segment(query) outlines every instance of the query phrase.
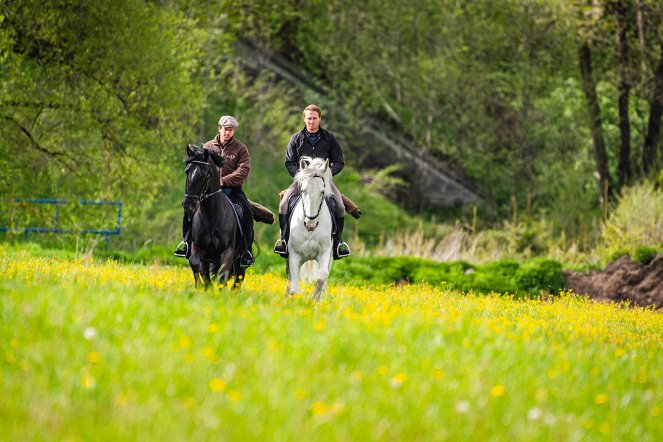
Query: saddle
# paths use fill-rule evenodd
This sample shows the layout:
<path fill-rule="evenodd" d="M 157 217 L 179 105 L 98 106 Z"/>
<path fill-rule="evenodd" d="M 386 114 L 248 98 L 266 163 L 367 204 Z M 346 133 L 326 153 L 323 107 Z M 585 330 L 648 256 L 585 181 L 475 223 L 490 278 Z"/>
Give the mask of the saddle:
<path fill-rule="evenodd" d="M 284 227 L 283 238 L 288 244 L 289 238 L 289 234 L 291 218 L 295 207 L 301 199 L 301 193 L 295 193 L 290 196 L 288 203 L 288 208 L 285 226 Z M 337 230 L 336 217 L 337 208 L 335 199 L 332 197 L 326 197 L 325 201 L 330 212 L 332 220 L 332 233 L 332 237 Z"/>
<path fill-rule="evenodd" d="M 235 202 L 231 200 L 231 203 L 235 216 L 238 226 L 239 233 L 240 237 L 244 238 L 244 225 L 245 221 L 244 216 L 244 206 L 240 203 Z"/>
<path fill-rule="evenodd" d="M 249 208 L 244 206 L 241 203 L 230 200 L 237 223 L 238 228 L 237 232 L 237 236 L 236 251 L 241 250 L 241 246 L 242 242 L 246 242 L 250 240 L 247 236 L 245 230 L 245 226 L 249 223 L 253 223 L 254 218 L 254 214 L 252 210 L 246 210 Z"/>

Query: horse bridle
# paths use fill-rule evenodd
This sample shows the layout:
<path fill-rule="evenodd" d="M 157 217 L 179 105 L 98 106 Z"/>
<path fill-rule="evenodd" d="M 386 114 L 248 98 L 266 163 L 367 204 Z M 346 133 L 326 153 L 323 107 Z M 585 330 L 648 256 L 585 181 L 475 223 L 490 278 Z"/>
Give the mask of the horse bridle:
<path fill-rule="evenodd" d="M 197 160 L 192 160 L 187 162 L 187 164 L 193 163 L 200 164 L 207 166 L 207 171 L 206 175 L 204 179 L 205 180 L 200 194 L 189 194 L 185 193 L 185 198 L 193 198 L 197 199 L 199 203 L 217 193 L 221 192 L 224 189 L 220 188 L 212 193 L 206 193 L 209 186 L 210 180 L 212 175 L 211 166 L 208 162 Z"/>
<path fill-rule="evenodd" d="M 304 200 L 302 198 L 302 206 L 305 219 L 314 220 L 319 217 L 324 199 L 324 190 L 326 186 L 326 183 L 323 177 L 319 175 L 315 175 L 310 178 L 319 178 L 323 180 L 323 196 L 320 201 L 320 203 L 318 207 L 317 212 L 314 216 L 307 216 L 306 213 L 306 208 L 304 204 Z"/>

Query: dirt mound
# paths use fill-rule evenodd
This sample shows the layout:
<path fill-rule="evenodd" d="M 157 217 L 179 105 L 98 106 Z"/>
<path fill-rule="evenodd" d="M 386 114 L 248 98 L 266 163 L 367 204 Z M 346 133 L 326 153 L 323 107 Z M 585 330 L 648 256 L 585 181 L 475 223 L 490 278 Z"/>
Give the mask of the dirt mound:
<path fill-rule="evenodd" d="M 592 271 L 585 273 L 579 273 L 567 270 L 564 271 L 565 281 L 565 287 L 577 293 L 586 295 L 593 299 L 619 302 L 620 301 L 630 301 L 631 305 L 638 306 L 654 306 L 658 308 L 663 308 L 663 255 L 659 254 L 646 266 L 634 261 L 627 257 L 623 257 L 611 263 L 602 271 Z"/>

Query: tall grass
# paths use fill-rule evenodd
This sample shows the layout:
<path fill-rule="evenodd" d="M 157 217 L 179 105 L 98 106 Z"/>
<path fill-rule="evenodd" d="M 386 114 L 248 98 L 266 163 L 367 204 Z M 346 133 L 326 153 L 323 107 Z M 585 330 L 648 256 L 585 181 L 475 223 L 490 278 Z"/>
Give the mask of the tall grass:
<path fill-rule="evenodd" d="M 285 282 L 281 277 L 249 273 L 242 292 L 194 290 L 190 271 L 181 267 L 124 265 L 86 259 L 38 258 L 23 250 L 0 246 L 0 432 L 6 440 L 548 440 L 660 440 L 663 435 L 663 317 L 656 311 L 593 303 L 569 294 L 551 302 L 457 293 L 424 285 L 357 287 L 332 286 L 321 304 L 311 304 L 304 298 L 284 299 Z"/>
<path fill-rule="evenodd" d="M 477 229 L 475 221 L 471 226 L 458 223 L 454 225 L 442 225 L 401 229 L 385 237 L 374 247 L 365 246 L 359 238 L 354 238 L 356 245 L 353 252 L 361 256 L 413 256 L 443 261 L 465 261 L 479 264 L 493 262 L 504 259 L 518 259 L 527 260 L 537 256 L 544 256 L 558 261 L 572 267 L 594 266 L 605 264 L 619 254 L 634 254 L 639 247 L 651 247 L 663 251 L 663 190 L 648 182 L 643 182 L 626 188 L 610 208 L 608 218 L 603 222 L 598 217 L 589 225 L 580 226 L 578 234 L 572 236 L 555 224 L 555 216 L 543 216 L 521 215 L 503 223 L 501 228 Z"/>
<path fill-rule="evenodd" d="M 474 232 L 461 225 L 449 226 L 438 226 L 434 229 L 408 229 L 395 232 L 373 247 L 367 246 L 358 238 L 353 239 L 353 253 L 362 256 L 412 256 L 431 259 L 442 262 L 453 261 L 463 261 L 479 264 L 484 264 L 506 259 L 528 260 L 538 256 L 545 256 L 568 265 L 577 265 L 599 262 L 599 255 L 594 238 L 589 245 L 587 238 L 567 238 L 563 232 L 556 233 L 553 226 L 543 218 L 536 220 L 521 221 L 514 223 L 505 223 L 502 229 L 487 229 Z M 600 236 L 600 229 L 598 225 L 592 228 L 595 236 Z"/>
<path fill-rule="evenodd" d="M 605 246 L 603 250 L 603 256 L 610 257 L 619 252 L 628 252 L 633 253 L 638 246 L 651 246 L 663 248 L 663 190 L 655 188 L 653 184 L 644 182 L 625 189 L 623 193 L 618 199 L 604 227 L 604 234 Z"/>

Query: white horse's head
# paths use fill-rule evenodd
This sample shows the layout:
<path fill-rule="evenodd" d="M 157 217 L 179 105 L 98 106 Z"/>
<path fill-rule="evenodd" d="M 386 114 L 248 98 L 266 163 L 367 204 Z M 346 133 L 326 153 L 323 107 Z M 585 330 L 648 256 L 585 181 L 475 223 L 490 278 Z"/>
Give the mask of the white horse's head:
<path fill-rule="evenodd" d="M 295 176 L 295 179 L 299 184 L 304 212 L 304 222 L 307 230 L 312 231 L 317 228 L 325 197 L 329 197 L 332 193 L 331 182 L 331 171 L 329 167 L 329 160 L 323 160 L 319 158 L 301 157 L 298 172 Z"/>

